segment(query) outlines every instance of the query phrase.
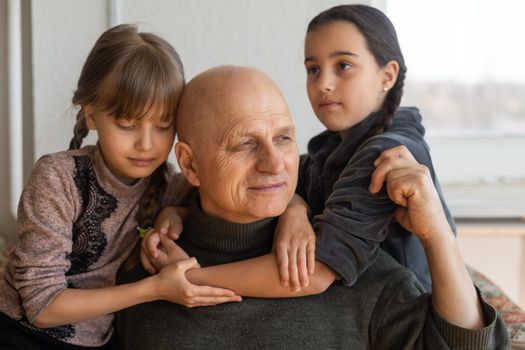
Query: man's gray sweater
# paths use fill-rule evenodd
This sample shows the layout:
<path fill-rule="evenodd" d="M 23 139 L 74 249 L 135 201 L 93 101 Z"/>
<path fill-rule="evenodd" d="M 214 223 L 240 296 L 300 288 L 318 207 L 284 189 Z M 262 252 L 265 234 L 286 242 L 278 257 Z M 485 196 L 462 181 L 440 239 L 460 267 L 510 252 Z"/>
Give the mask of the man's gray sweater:
<path fill-rule="evenodd" d="M 426 293 L 412 272 L 400 265 L 385 252 L 380 251 L 375 261 L 363 274 L 352 287 L 346 287 L 336 281 L 324 294 L 297 298 L 269 299 L 244 298 L 242 302 L 190 309 L 173 303 L 159 301 L 138 305 L 119 312 L 117 316 L 117 329 L 122 349 L 355 349 L 504 349 L 508 347 L 508 335 L 500 318 L 492 307 L 482 301 L 487 326 L 480 330 L 468 330 L 457 327 L 443 320 L 432 308 L 430 295 Z M 237 224 L 206 216 L 201 210 L 196 200 L 190 205 L 190 214 L 185 222 L 183 235 L 177 242 L 191 256 L 195 256 L 202 266 L 232 262 L 268 253 L 271 249 L 276 219 L 267 219 L 249 224 Z M 119 283 L 131 282 L 143 278 L 147 273 L 138 265 L 136 268 L 119 276 Z"/>

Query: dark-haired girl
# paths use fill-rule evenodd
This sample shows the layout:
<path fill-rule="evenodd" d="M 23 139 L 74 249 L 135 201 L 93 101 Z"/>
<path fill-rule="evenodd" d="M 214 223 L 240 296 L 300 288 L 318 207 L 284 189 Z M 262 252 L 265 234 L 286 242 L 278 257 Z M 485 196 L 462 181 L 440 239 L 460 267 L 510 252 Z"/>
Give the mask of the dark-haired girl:
<path fill-rule="evenodd" d="M 427 290 L 432 289 L 426 256 L 419 240 L 397 223 L 393 217 L 396 207 L 384 190 L 375 195 L 369 191 L 370 177 L 374 169 L 374 162 L 382 151 L 403 144 L 417 160 L 429 168 L 451 228 L 455 232 L 455 224 L 447 208 L 433 168 L 418 108 L 399 108 L 403 90 L 406 69 L 393 24 L 380 10 L 364 5 L 343 5 L 328 9 L 310 20 L 305 41 L 305 61 L 308 96 L 315 114 L 327 129 L 310 140 L 307 154 L 301 158 L 297 193 L 301 195 L 310 206 L 316 238 L 316 259 L 323 262 L 333 269 L 346 285 L 352 285 L 360 275 L 373 261 L 380 245 L 399 262 L 413 271 Z"/>

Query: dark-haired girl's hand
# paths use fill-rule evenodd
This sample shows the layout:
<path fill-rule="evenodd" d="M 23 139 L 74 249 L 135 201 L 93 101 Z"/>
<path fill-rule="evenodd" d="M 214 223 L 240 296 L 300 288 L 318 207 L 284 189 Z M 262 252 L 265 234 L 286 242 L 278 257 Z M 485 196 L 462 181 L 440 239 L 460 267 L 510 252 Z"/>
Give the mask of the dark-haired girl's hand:
<path fill-rule="evenodd" d="M 315 272 L 315 245 L 316 237 L 312 227 L 308 219 L 308 209 L 305 202 L 296 194 L 287 209 L 279 218 L 278 224 L 276 228 L 273 249 L 277 258 L 281 283 L 282 287 L 289 287 L 296 291 L 309 285 L 309 276 Z"/>

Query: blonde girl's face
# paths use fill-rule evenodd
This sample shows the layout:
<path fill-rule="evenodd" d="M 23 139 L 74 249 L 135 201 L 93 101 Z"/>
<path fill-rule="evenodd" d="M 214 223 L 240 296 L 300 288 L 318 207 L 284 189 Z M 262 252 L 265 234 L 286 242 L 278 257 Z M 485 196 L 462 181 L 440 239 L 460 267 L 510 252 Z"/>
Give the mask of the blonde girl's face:
<path fill-rule="evenodd" d="M 166 122 L 155 116 L 147 116 L 140 120 L 117 119 L 105 112 L 96 111 L 89 105 L 84 107 L 84 112 L 89 130 L 96 130 L 98 135 L 98 141 L 104 161 L 112 173 L 123 183 L 130 184 L 137 180 L 151 175 L 168 157 L 173 145 L 175 133 L 174 124 L 174 118 L 168 118 Z"/>
<path fill-rule="evenodd" d="M 364 119 L 371 113 L 379 110 L 382 105 L 386 95 L 385 87 L 387 91 L 395 82 L 392 78 L 389 64 L 386 69 L 379 67 L 374 57 L 367 47 L 366 40 L 354 24 L 343 21 L 336 21 L 319 27 L 312 31 L 308 32 L 305 41 L 305 65 L 307 73 L 307 91 L 310 102 L 316 115 L 328 130 L 339 132 L 344 136 L 346 131 Z"/>

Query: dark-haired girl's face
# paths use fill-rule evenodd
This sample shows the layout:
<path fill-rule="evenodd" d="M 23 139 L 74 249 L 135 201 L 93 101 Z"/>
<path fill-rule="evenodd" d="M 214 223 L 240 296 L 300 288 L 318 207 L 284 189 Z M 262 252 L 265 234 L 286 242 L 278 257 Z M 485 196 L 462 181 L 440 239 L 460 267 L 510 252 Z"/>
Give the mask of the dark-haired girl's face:
<path fill-rule="evenodd" d="M 379 110 L 382 105 L 386 95 L 386 91 L 393 85 L 389 78 L 389 74 L 383 68 L 379 67 L 374 57 L 367 47 L 366 40 L 354 24 L 342 21 L 336 21 L 319 27 L 307 33 L 305 41 L 305 65 L 307 73 L 307 90 L 310 102 L 316 115 L 328 130 L 339 132 L 344 136 L 345 132 L 365 118 L 371 113 Z"/>

